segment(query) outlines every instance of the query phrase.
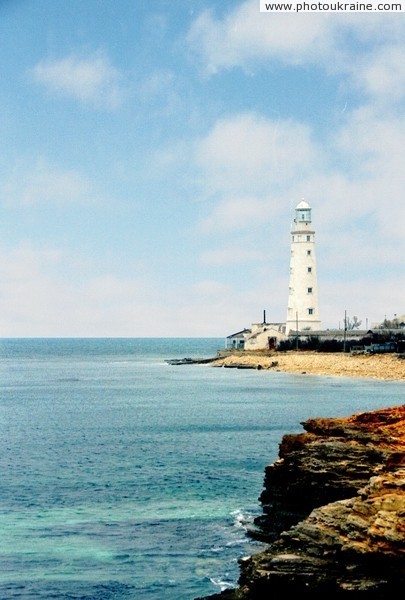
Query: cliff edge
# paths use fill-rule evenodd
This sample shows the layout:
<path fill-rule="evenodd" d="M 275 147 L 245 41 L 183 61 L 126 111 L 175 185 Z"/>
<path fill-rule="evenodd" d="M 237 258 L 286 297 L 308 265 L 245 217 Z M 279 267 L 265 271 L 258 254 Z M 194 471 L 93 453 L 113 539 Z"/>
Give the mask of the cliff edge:
<path fill-rule="evenodd" d="M 237 589 L 209 596 L 210 600 L 281 599 L 295 592 L 299 597 L 360 598 L 385 599 L 403 589 L 405 576 L 405 405 L 356 415 L 346 418 L 324 419 L 310 419 L 302 423 L 305 433 L 294 435 L 285 435 L 281 441 L 278 460 L 266 468 L 263 491 L 260 497 L 264 514 L 257 518 L 249 535 L 269 544 L 265 551 L 239 560 L 240 576 Z"/>

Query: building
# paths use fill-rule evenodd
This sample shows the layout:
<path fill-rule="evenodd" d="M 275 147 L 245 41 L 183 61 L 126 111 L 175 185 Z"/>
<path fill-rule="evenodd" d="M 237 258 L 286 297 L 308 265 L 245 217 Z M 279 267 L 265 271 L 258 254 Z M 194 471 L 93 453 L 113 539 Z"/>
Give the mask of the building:
<path fill-rule="evenodd" d="M 285 323 L 266 323 L 266 313 L 264 310 L 262 323 L 252 324 L 251 329 L 244 329 L 231 335 L 227 336 L 225 343 L 225 348 L 229 350 L 246 350 L 251 351 L 264 349 L 269 350 L 275 349 L 281 341 L 287 339 L 285 332 Z"/>
<path fill-rule="evenodd" d="M 318 306 L 318 293 L 315 248 L 315 233 L 312 228 L 311 209 L 308 203 L 303 200 L 296 206 L 294 224 L 291 233 L 291 245 L 290 272 L 287 317 L 286 323 L 272 322 L 267 322 L 265 310 L 262 323 L 252 324 L 250 329 L 245 329 L 226 337 L 226 349 L 253 350 L 271 350 L 277 348 L 281 341 L 288 339 L 289 334 L 297 336 L 297 332 L 307 333 L 312 330 L 320 330 L 320 324 Z"/>
<path fill-rule="evenodd" d="M 276 349 L 280 341 L 287 339 L 285 332 L 285 323 L 267 323 L 265 319 L 264 319 L 263 323 L 257 324 L 252 324 L 250 333 L 245 336 L 245 342 L 244 346 L 245 350 L 264 350 L 262 349 L 271 350 Z"/>
<path fill-rule="evenodd" d="M 315 246 L 315 233 L 312 227 L 311 209 L 308 203 L 303 200 L 296 206 L 294 224 L 291 233 L 290 271 L 287 317 L 285 330 L 288 336 L 290 331 L 305 330 L 320 330 L 320 323 L 318 305 L 318 291 Z"/>
<path fill-rule="evenodd" d="M 259 351 L 277 349 L 283 340 L 295 341 L 297 345 L 302 342 L 307 345 L 315 338 L 320 344 L 337 342 L 359 351 L 361 349 L 366 352 L 378 347 L 377 351 L 392 351 L 394 345 L 399 353 L 405 354 L 404 340 L 397 337 L 405 330 L 405 315 L 397 316 L 391 321 L 385 319 L 383 324 L 376 324 L 367 330 L 351 329 L 345 328 L 321 330 L 320 325 L 318 302 L 318 290 L 315 245 L 315 233 L 312 227 L 311 207 L 303 199 L 295 208 L 294 224 L 291 231 L 291 248 L 287 316 L 286 323 L 266 322 L 266 311 L 263 312 L 263 322 L 252 324 L 250 329 L 244 329 L 226 337 L 226 349 L 237 350 Z M 362 343 L 361 347 L 353 344 Z"/>
<path fill-rule="evenodd" d="M 228 336 L 227 337 L 225 343 L 225 348 L 229 350 L 243 350 L 245 346 L 245 338 L 251 333 L 251 329 L 244 329 Z"/>

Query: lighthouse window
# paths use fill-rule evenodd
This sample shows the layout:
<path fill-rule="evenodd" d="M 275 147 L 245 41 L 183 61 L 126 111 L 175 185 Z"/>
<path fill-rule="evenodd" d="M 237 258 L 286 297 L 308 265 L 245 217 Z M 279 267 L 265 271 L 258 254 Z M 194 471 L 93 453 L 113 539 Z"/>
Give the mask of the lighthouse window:
<path fill-rule="evenodd" d="M 309 308 L 308 310 L 308 314 L 311 315 L 313 314 L 313 308 Z"/>
<path fill-rule="evenodd" d="M 312 271 L 312 267 L 308 267 L 307 270 L 308 273 L 311 273 Z"/>
<path fill-rule="evenodd" d="M 306 241 L 310 241 L 311 239 L 310 235 L 307 235 L 306 239 L 308 240 Z"/>
<path fill-rule="evenodd" d="M 307 250 L 307 254 L 308 256 L 311 255 L 311 250 Z"/>
<path fill-rule="evenodd" d="M 305 220 L 305 213 L 302 213 L 302 217 L 301 215 L 302 220 Z"/>
<path fill-rule="evenodd" d="M 309 287 L 307 288 L 308 294 L 312 294 L 313 288 L 311 287 Z"/>

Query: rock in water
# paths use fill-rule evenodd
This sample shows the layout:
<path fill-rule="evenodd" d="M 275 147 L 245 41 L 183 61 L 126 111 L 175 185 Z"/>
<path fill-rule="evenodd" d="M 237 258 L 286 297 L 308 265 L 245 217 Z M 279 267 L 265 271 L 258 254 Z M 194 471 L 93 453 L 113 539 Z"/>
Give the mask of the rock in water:
<path fill-rule="evenodd" d="M 227 600 L 262 599 L 283 599 L 294 593 L 300 598 L 345 598 L 386 599 L 399 593 L 405 583 L 405 405 L 338 419 L 310 419 L 302 424 L 306 433 L 284 436 L 280 445 L 279 460 L 266 468 L 263 492 L 260 497 L 264 514 L 257 519 L 250 535 L 269 544 L 265 551 L 239 561 L 240 575 L 238 588 L 208 597 Z"/>

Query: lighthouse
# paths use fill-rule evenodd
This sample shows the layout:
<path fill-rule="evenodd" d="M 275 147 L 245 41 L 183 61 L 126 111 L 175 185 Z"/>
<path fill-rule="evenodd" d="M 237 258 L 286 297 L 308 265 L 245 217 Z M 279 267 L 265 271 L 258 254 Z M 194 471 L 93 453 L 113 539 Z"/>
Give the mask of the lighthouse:
<path fill-rule="evenodd" d="M 290 273 L 289 284 L 288 307 L 287 315 L 286 328 L 287 335 L 291 330 L 320 330 L 320 324 L 318 305 L 318 292 L 315 249 L 315 233 L 312 226 L 311 209 L 308 203 L 303 200 L 296 206 L 294 224 L 292 228 L 291 235 Z"/>

